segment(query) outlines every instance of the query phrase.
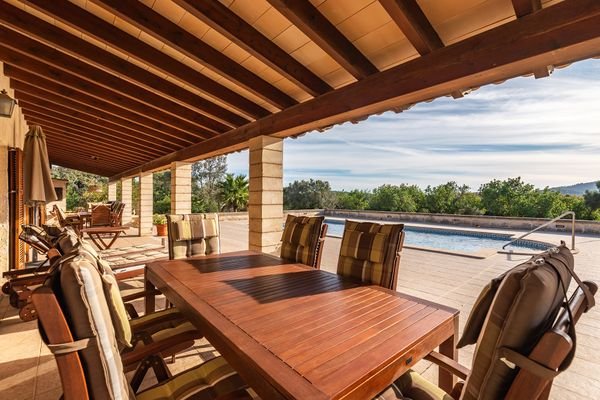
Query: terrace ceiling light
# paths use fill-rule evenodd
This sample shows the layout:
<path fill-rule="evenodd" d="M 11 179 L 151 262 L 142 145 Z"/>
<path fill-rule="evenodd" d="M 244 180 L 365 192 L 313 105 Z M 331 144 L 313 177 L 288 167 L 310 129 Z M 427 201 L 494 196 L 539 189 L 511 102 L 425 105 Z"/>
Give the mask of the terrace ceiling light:
<path fill-rule="evenodd" d="M 11 98 L 4 88 L 0 93 L 0 117 L 11 118 L 15 104 L 17 103 L 15 99 Z"/>

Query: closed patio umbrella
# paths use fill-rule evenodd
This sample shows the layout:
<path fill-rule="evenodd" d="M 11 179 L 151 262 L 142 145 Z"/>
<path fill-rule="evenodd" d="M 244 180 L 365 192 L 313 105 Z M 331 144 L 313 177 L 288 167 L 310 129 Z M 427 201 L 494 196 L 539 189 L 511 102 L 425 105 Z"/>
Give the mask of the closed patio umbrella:
<path fill-rule="evenodd" d="M 41 204 L 51 201 L 57 200 L 52 180 L 45 136 L 40 126 L 33 125 L 25 136 L 24 147 L 24 202 L 34 208 L 34 223 L 37 223 L 37 207 Z"/>

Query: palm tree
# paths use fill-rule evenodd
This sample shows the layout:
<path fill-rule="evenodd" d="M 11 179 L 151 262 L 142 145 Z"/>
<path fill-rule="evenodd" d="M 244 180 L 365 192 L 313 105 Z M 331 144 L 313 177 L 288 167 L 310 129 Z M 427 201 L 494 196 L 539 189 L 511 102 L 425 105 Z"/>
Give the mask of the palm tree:
<path fill-rule="evenodd" d="M 248 185 L 248 181 L 245 175 L 241 175 L 227 174 L 224 180 L 219 183 L 219 193 L 221 201 L 223 204 L 222 209 L 227 209 L 236 212 L 241 209 L 243 209 L 247 206 L 249 194 Z"/>

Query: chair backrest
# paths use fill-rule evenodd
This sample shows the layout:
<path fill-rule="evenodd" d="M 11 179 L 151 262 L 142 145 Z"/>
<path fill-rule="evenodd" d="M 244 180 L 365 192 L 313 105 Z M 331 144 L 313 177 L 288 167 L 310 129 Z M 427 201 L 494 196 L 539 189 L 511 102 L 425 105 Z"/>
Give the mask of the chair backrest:
<path fill-rule="evenodd" d="M 114 226 L 121 226 L 122 224 L 122 217 L 125 206 L 125 204 L 121 202 L 115 201 L 111 207 L 111 225 Z"/>
<path fill-rule="evenodd" d="M 178 259 L 201 255 L 220 254 L 220 230 L 218 214 L 214 213 L 208 213 L 206 214 L 198 213 L 196 214 L 171 214 L 167 215 L 169 254 L 170 259 Z"/>
<path fill-rule="evenodd" d="M 515 267 L 486 286 L 478 298 L 466 323 L 459 347 L 477 341 L 471 372 L 463 389 L 461 399 L 498 398 L 505 398 L 519 372 L 519 368 L 514 368 L 516 363 L 522 371 L 526 365 L 521 365 L 522 359 L 527 359 L 539 350 L 539 346 L 546 347 L 542 358 L 537 359 L 535 363 L 556 362 L 557 357 L 558 342 L 554 341 L 555 346 L 544 345 L 555 332 L 564 328 L 564 321 L 554 324 L 562 306 L 565 302 L 574 264 L 573 256 L 566 246 L 562 245 L 534 257 L 530 260 Z M 550 368 L 555 370 L 564 362 L 566 352 L 556 366 Z M 553 339 L 562 338 L 571 341 L 566 334 L 560 334 Z M 552 381 L 552 377 L 546 377 L 543 383 L 543 387 Z M 534 397 L 526 396 L 517 398 L 538 398 L 539 394 Z"/>
<path fill-rule="evenodd" d="M 33 248 L 40 254 L 46 254 L 50 248 L 52 248 L 54 245 L 55 238 L 50 237 L 44 229 L 38 226 L 29 224 L 25 224 L 21 226 L 22 230 L 19 236 L 19 239 Z"/>
<path fill-rule="evenodd" d="M 321 238 L 321 234 L 326 232 L 327 224 L 323 225 L 324 217 L 322 216 L 311 217 L 303 216 L 296 216 L 288 214 L 282 236 L 281 243 L 280 257 L 284 259 L 314 267 L 320 269 L 320 254 L 323 248 L 323 243 Z"/>
<path fill-rule="evenodd" d="M 55 204 L 53 207 L 53 212 L 55 215 L 58 221 L 60 226 L 63 227 L 67 226 L 68 224 L 66 220 L 66 215 L 62 209 L 57 205 Z"/>
<path fill-rule="evenodd" d="M 337 268 L 337 274 L 365 283 L 378 285 L 392 290 L 396 289 L 399 264 L 404 238 L 404 224 L 384 224 L 369 222 L 361 222 L 346 220 Z"/>
<path fill-rule="evenodd" d="M 111 224 L 111 220 L 110 216 L 111 214 L 109 205 L 104 204 L 100 204 L 93 207 L 91 213 L 91 226 L 106 226 Z"/>

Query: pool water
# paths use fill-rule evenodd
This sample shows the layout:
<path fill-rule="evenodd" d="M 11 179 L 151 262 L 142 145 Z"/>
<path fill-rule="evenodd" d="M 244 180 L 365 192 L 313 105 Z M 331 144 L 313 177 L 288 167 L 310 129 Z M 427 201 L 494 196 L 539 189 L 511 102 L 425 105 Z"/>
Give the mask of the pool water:
<path fill-rule="evenodd" d="M 470 253 L 474 253 L 486 249 L 501 250 L 502 246 L 508 242 L 513 238 L 513 234 L 503 234 L 469 231 L 460 231 L 436 228 L 432 228 L 412 226 L 405 226 L 405 234 L 404 246 L 424 247 L 452 251 Z M 522 240 L 506 248 L 506 250 L 522 251 L 524 250 L 543 251 L 552 246 L 551 245 L 539 242 L 526 240 Z M 328 235 L 338 237 L 342 237 L 344 228 L 344 222 L 336 220 L 326 219 L 325 222 L 329 225 L 328 230 Z"/>

